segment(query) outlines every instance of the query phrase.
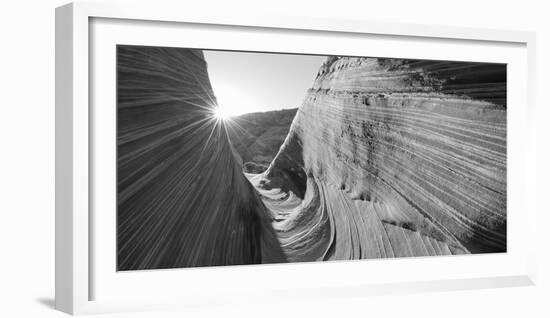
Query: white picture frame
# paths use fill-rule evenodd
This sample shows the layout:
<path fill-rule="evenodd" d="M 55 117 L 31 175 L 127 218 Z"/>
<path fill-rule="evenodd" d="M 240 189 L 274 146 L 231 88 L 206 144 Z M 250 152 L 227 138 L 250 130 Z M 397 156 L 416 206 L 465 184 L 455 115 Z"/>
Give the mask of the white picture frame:
<path fill-rule="evenodd" d="M 518 55 L 517 81 L 510 80 L 508 88 L 518 87 L 517 101 L 513 119 L 509 119 L 509 137 L 510 143 L 508 184 L 519 190 L 508 192 L 515 198 L 507 208 L 519 211 L 525 220 L 536 219 L 534 192 L 521 189 L 535 188 L 534 139 L 535 34 L 530 32 L 490 30 L 361 21 L 351 21 L 304 19 L 276 16 L 227 16 L 220 12 L 191 12 L 182 7 L 158 7 L 147 5 L 118 6 L 114 4 L 72 3 L 56 9 L 56 259 L 55 277 L 56 309 L 72 314 L 96 313 L 245 302 L 267 302 L 274 298 L 299 300 L 399 293 L 422 291 L 437 291 L 531 285 L 535 280 L 535 244 L 524 244 L 535 240 L 535 224 L 511 216 L 510 224 L 517 224 L 514 237 L 521 237 L 506 255 L 474 256 L 444 260 L 420 258 L 401 259 L 384 263 L 374 262 L 341 262 L 282 265 L 240 266 L 225 268 L 207 268 L 187 273 L 187 279 L 178 269 L 132 277 L 124 273 L 128 286 L 119 288 L 113 285 L 115 292 L 107 297 L 98 297 L 94 282 L 101 277 L 93 260 L 97 242 L 91 236 L 96 226 L 91 212 L 95 203 L 92 199 L 93 185 L 94 136 L 91 106 L 95 97 L 91 94 L 94 84 L 91 65 L 95 42 L 103 33 L 93 31 L 93 22 L 103 19 L 117 19 L 128 27 L 128 23 L 160 23 L 166 35 L 158 38 L 167 38 L 178 23 L 199 26 L 213 26 L 217 28 L 244 27 L 261 33 L 270 30 L 289 32 L 319 32 L 337 37 L 343 35 L 350 37 L 364 35 L 387 38 L 420 40 L 437 43 L 446 41 L 458 46 L 470 43 L 493 43 L 517 47 Z M 398 275 L 392 278 L 382 274 L 379 280 L 358 280 L 349 275 L 315 285 L 307 276 L 308 272 L 345 270 L 350 272 L 375 269 L 394 270 L 404 266 L 411 268 L 447 266 L 448 262 L 456 262 L 465 269 L 463 273 L 428 272 L 405 281 Z M 187 290 L 175 292 L 173 288 L 164 293 L 146 294 L 146 301 L 131 293 L 129 297 L 117 297 L 116 293 L 132 289 L 132 280 L 148 281 L 147 275 L 156 275 L 154 281 L 172 280 L 177 274 L 188 281 Z M 262 287 L 260 296 L 253 282 L 234 285 L 245 275 L 244 270 L 255 280 L 282 273 L 296 277 L 294 285 L 284 288 L 274 283 Z M 210 291 L 194 292 L 193 285 L 199 282 L 190 280 L 190 275 L 199 277 L 210 276 L 220 280 L 229 274 L 236 280 L 218 284 L 214 281 L 209 285 Z M 490 264 L 511 264 L 492 271 Z M 521 142 L 521 149 L 515 148 L 516 140 Z"/>

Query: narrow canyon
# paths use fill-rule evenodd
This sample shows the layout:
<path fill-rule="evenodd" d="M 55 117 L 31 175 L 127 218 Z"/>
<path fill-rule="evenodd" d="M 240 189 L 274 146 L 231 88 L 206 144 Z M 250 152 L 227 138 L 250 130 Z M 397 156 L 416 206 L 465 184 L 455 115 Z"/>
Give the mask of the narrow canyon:
<path fill-rule="evenodd" d="M 117 270 L 128 270 L 290 262 L 449 255 L 506 251 L 506 65 L 500 64 L 375 58 L 329 57 L 312 78 L 313 82 L 296 112 L 287 136 L 274 158 L 258 171 L 243 171 L 244 162 L 228 132 L 231 121 L 218 120 L 213 115 L 217 102 L 208 77 L 207 64 L 201 51 L 195 49 L 117 46 Z"/>

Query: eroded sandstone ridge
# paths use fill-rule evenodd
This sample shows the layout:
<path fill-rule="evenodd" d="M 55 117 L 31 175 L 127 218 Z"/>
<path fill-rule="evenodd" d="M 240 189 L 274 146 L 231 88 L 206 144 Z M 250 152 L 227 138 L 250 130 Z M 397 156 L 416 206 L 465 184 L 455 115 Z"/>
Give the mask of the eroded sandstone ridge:
<path fill-rule="evenodd" d="M 244 171 L 249 172 L 260 173 L 265 171 L 278 152 L 278 150 L 288 134 L 291 123 L 296 114 L 297 108 L 272 111 L 250 113 L 231 118 L 231 122 L 227 127 L 229 138 L 235 150 L 238 152 L 244 163 Z"/>
<path fill-rule="evenodd" d="M 207 66 L 201 51 L 188 49 L 118 46 L 117 51 L 117 152 L 117 194 L 118 199 L 117 224 L 118 266 L 119 270 L 281 262 L 286 260 L 271 224 L 271 220 L 259 196 L 243 174 L 241 164 L 233 152 L 226 135 L 224 123 L 214 118 L 213 109 L 216 103 L 207 74 Z"/>
<path fill-rule="evenodd" d="M 122 270 L 297 261 L 334 260 L 495 252 L 506 251 L 506 65 L 366 58 L 329 58 L 319 71 L 294 119 L 287 137 L 267 171 L 261 174 L 244 174 L 241 159 L 228 138 L 226 123 L 212 116 L 216 102 L 207 74 L 207 66 L 201 51 L 186 49 L 119 46 L 117 50 L 117 205 L 118 270 Z"/>
<path fill-rule="evenodd" d="M 506 65 L 366 58 L 342 58 L 330 57 L 321 68 L 298 113 L 282 148 L 264 175 L 250 176 L 273 214 L 282 245 L 290 261 L 298 261 L 436 255 L 505 251 L 506 244 Z"/>

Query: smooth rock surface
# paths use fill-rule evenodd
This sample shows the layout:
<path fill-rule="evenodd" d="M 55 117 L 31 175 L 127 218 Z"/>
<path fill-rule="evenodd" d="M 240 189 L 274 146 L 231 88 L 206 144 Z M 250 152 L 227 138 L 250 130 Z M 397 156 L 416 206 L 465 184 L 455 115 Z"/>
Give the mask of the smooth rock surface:
<path fill-rule="evenodd" d="M 271 219 L 257 193 L 243 174 L 242 166 L 230 145 L 224 123 L 214 118 L 213 109 L 216 103 L 207 74 L 207 66 L 201 51 L 187 49 L 119 46 L 117 54 L 118 101 L 117 172 L 118 202 L 117 222 L 118 270 L 144 269 L 279 262 L 286 260 L 271 224 Z"/>
<path fill-rule="evenodd" d="M 294 204 L 293 212 L 283 214 L 275 225 L 289 260 L 297 261 L 438 255 L 506 251 L 506 65 L 431 61 L 393 60 L 370 58 L 330 58 L 321 68 L 296 117 L 283 147 L 264 175 L 250 177 L 257 186 L 269 190 L 268 206 L 277 205 L 287 199 L 273 199 L 278 193 L 291 192 L 304 200 Z"/>
<path fill-rule="evenodd" d="M 213 109 L 216 103 L 207 74 L 207 66 L 200 50 L 120 46 L 118 50 L 118 123 L 117 150 L 118 213 L 117 218 L 118 270 L 303 261 L 446 255 L 506 251 L 506 65 L 453 62 L 330 57 L 320 69 L 295 116 L 286 139 L 267 170 L 260 174 L 243 174 L 243 162 L 229 140 L 227 122 L 215 119 Z"/>

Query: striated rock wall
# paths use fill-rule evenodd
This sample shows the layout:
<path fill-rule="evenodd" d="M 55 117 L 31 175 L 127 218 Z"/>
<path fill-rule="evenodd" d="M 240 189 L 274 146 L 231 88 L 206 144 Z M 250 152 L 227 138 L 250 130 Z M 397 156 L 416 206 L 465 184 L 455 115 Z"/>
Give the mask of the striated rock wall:
<path fill-rule="evenodd" d="M 216 103 L 207 74 L 207 67 L 201 51 L 188 49 L 118 46 L 117 51 L 117 150 L 118 154 L 117 169 L 117 250 L 118 270 L 146 269 L 196 266 L 282 262 L 286 260 L 271 224 L 269 214 L 257 193 L 242 172 L 242 167 L 229 143 L 224 123 L 213 118 L 213 109 Z"/>
<path fill-rule="evenodd" d="M 189 49 L 118 46 L 117 51 L 117 250 L 118 270 L 143 269 L 301 261 L 440 255 L 506 251 L 506 65 L 366 58 L 329 58 L 319 71 L 312 87 L 298 110 L 283 144 L 267 170 L 261 174 L 244 174 L 241 160 L 228 138 L 228 123 L 216 119 L 213 110 L 216 105 L 202 51 Z"/>
<path fill-rule="evenodd" d="M 265 174 L 252 179 L 277 219 L 275 223 L 283 248 L 291 261 L 435 255 L 506 251 L 506 65 L 493 64 L 365 58 L 332 58 L 322 66 L 295 119 L 285 143 Z M 280 209 L 285 203 L 290 209 Z"/>

